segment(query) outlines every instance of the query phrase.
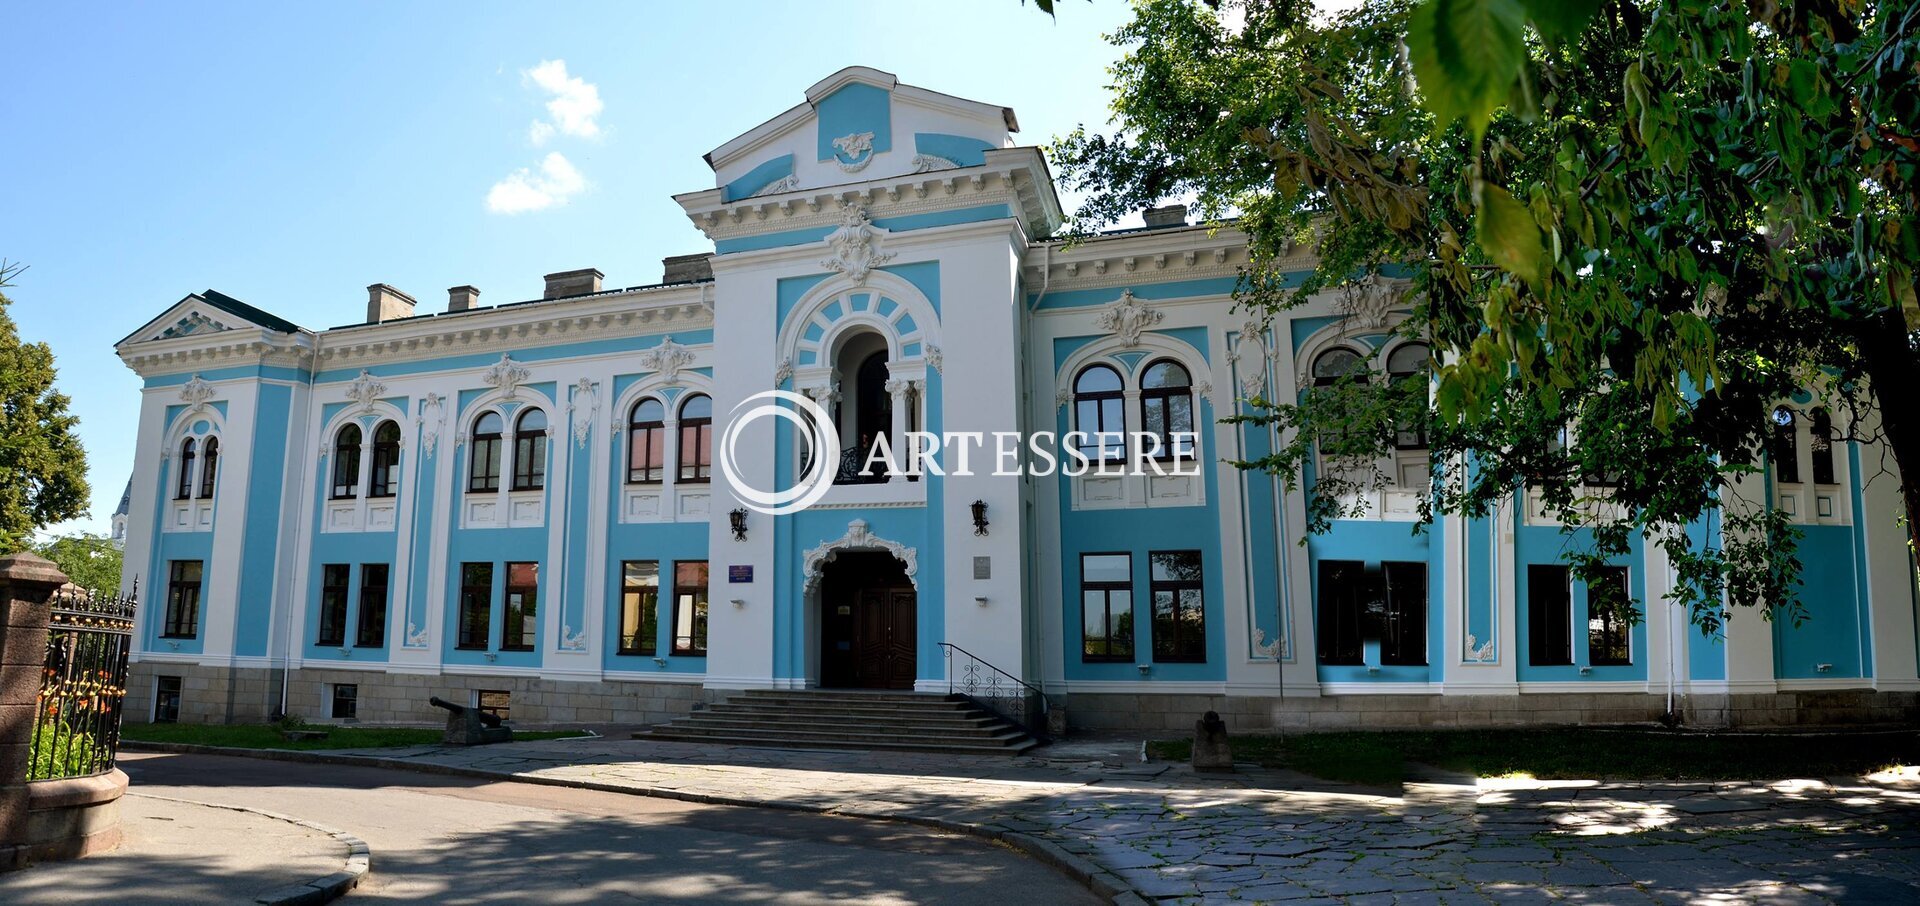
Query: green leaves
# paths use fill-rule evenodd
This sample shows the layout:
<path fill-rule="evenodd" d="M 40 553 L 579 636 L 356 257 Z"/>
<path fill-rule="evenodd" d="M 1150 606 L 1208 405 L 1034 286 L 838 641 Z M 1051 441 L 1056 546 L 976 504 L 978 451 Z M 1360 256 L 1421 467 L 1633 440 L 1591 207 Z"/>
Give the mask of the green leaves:
<path fill-rule="evenodd" d="M 1477 214 L 1475 224 L 1478 241 L 1490 260 L 1505 270 L 1520 276 L 1536 287 L 1544 284 L 1548 261 L 1541 231 L 1526 208 L 1505 189 L 1483 180 L 1476 186 Z"/>
<path fill-rule="evenodd" d="M 1428 0 L 1413 10 L 1408 20 L 1407 47 L 1425 107 L 1435 115 L 1437 128 L 1465 118 L 1474 137 L 1482 136 L 1495 111 L 1511 102 L 1526 60 L 1523 33 L 1526 12 L 1520 0 Z"/>

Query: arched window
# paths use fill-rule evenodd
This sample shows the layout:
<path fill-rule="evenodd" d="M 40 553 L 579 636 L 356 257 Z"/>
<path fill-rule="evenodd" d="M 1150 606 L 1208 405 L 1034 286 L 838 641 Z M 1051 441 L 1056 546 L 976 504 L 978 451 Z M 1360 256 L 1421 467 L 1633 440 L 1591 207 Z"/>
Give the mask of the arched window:
<path fill-rule="evenodd" d="M 1142 430 L 1157 439 L 1156 458 L 1191 460 L 1194 455 L 1194 406 L 1190 375 L 1184 367 L 1172 360 L 1161 360 L 1150 365 L 1143 374 L 1141 396 Z"/>
<path fill-rule="evenodd" d="M 371 454 L 372 458 L 369 481 L 369 497 L 381 498 L 394 496 L 397 484 L 401 436 L 398 424 L 390 419 L 380 423 L 374 430 Z"/>
<path fill-rule="evenodd" d="M 504 423 L 500 415 L 494 412 L 485 412 L 476 419 L 470 439 L 469 481 L 468 492 L 488 492 L 500 490 L 501 448 Z"/>
<path fill-rule="evenodd" d="M 362 438 L 362 433 L 358 425 L 348 423 L 337 432 L 333 456 L 331 498 L 351 498 L 356 496 L 359 473 Z"/>
<path fill-rule="evenodd" d="M 201 458 L 199 488 L 197 496 L 202 499 L 212 498 L 216 482 L 218 464 L 219 446 L 218 437 L 208 437 L 205 443 L 203 454 Z"/>
<path fill-rule="evenodd" d="M 661 482 L 664 477 L 665 407 L 658 399 L 648 398 L 638 402 L 630 412 L 628 445 L 629 463 L 627 482 L 631 484 L 649 484 Z"/>
<path fill-rule="evenodd" d="M 190 499 L 193 488 L 193 468 L 196 455 L 196 441 L 189 437 L 183 440 L 177 468 L 176 499 L 181 500 Z"/>
<path fill-rule="evenodd" d="M 1817 408 L 1810 413 L 1810 450 L 1812 481 L 1816 484 L 1835 484 L 1834 435 L 1831 418 L 1827 409 Z"/>
<path fill-rule="evenodd" d="M 711 399 L 704 395 L 695 395 L 688 398 L 681 406 L 679 422 L 678 467 L 678 481 L 696 483 L 710 482 L 711 470 L 711 439 L 712 407 Z"/>
<path fill-rule="evenodd" d="M 1395 348 L 1387 358 L 1387 370 L 1390 387 L 1407 387 L 1406 393 L 1417 395 L 1424 411 L 1430 350 L 1424 343 L 1405 343 Z M 1395 446 L 1401 449 L 1424 449 L 1428 446 L 1424 418 L 1415 419 L 1410 417 L 1397 424 Z"/>
<path fill-rule="evenodd" d="M 1123 460 L 1125 454 L 1124 391 L 1119 373 L 1107 365 L 1091 365 L 1081 371 L 1074 382 L 1075 430 L 1087 435 L 1078 442 L 1081 453 L 1091 461 Z"/>
<path fill-rule="evenodd" d="M 530 408 L 519 416 L 516 424 L 513 460 L 513 479 L 511 489 L 515 491 L 538 490 L 544 488 L 546 465 L 546 448 L 547 419 L 542 409 Z"/>
<path fill-rule="evenodd" d="M 1344 378 L 1363 374 L 1365 369 L 1365 361 L 1359 353 L 1344 347 L 1336 347 L 1321 353 L 1314 361 L 1312 378 L 1315 387 L 1324 387 L 1334 385 Z"/>

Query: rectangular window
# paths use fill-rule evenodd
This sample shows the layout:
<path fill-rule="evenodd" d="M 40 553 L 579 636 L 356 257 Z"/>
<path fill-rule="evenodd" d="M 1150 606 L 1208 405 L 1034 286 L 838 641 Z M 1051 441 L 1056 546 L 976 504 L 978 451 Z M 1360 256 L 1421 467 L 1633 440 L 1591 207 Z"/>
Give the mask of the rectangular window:
<path fill-rule="evenodd" d="M 1115 661 L 1130 662 L 1134 659 L 1134 625 L 1130 555 L 1126 553 L 1083 554 L 1081 558 L 1081 579 L 1083 614 L 1083 662 Z"/>
<path fill-rule="evenodd" d="M 677 451 L 679 458 L 678 481 L 690 483 L 709 482 L 711 474 L 711 421 L 706 419 L 695 421 L 684 419 L 680 427 L 679 447 Z"/>
<path fill-rule="evenodd" d="M 361 586 L 355 643 L 357 647 L 376 648 L 384 647 L 384 636 L 387 619 L 389 564 L 361 564 Z"/>
<path fill-rule="evenodd" d="M 1199 551 L 1150 552 L 1150 592 L 1153 604 L 1153 660 L 1157 662 L 1204 662 L 1206 646 L 1204 616 L 1202 559 Z"/>
<path fill-rule="evenodd" d="M 618 654 L 653 655 L 657 649 L 657 611 L 659 587 L 659 566 L 657 561 L 625 561 L 622 565 L 623 579 L 622 612 Z"/>
<path fill-rule="evenodd" d="M 1427 665 L 1427 621 L 1428 607 L 1427 564 L 1419 562 L 1384 562 L 1382 566 L 1386 593 L 1380 635 L 1382 640 L 1381 661 L 1383 665 L 1422 666 Z"/>
<path fill-rule="evenodd" d="M 512 491 L 540 490 L 544 488 L 546 447 L 546 433 L 523 432 L 516 435 Z"/>
<path fill-rule="evenodd" d="M 360 465 L 360 447 L 357 442 L 336 444 L 333 461 L 333 475 L 331 497 L 337 499 L 356 497 Z M 357 429 L 354 437 L 358 438 Z"/>
<path fill-rule="evenodd" d="M 1785 484 L 1797 484 L 1801 482 L 1797 448 L 1797 419 L 1784 425 L 1774 423 L 1772 440 L 1767 450 L 1772 463 L 1776 481 Z"/>
<path fill-rule="evenodd" d="M 162 638 L 190 639 L 197 637 L 197 626 L 203 570 L 203 560 L 177 560 L 170 563 L 166 611 L 162 632 Z"/>
<path fill-rule="evenodd" d="M 534 562 L 507 562 L 505 617 L 500 647 L 504 651 L 532 651 L 537 633 L 538 607 L 538 580 L 539 564 Z"/>
<path fill-rule="evenodd" d="M 1631 664 L 1630 625 L 1624 617 L 1631 597 L 1627 568 L 1610 567 L 1602 581 L 1588 585 L 1588 663 L 1592 666 L 1622 666 Z"/>
<path fill-rule="evenodd" d="M 497 434 L 475 435 L 470 443 L 472 459 L 469 474 L 468 492 L 494 492 L 500 489 L 500 467 L 502 438 Z"/>
<path fill-rule="evenodd" d="M 1533 564 L 1528 566 L 1528 609 L 1529 663 L 1534 666 L 1566 666 L 1572 664 L 1571 599 L 1568 568 L 1560 565 Z"/>
<path fill-rule="evenodd" d="M 1810 451 L 1812 479 L 1815 484 L 1835 484 L 1834 434 L 1830 416 L 1825 409 L 1817 409 L 1812 412 L 1810 420 Z"/>
<path fill-rule="evenodd" d="M 179 676 L 163 676 L 156 676 L 157 684 L 153 721 L 157 723 L 172 723 L 178 721 L 181 700 L 182 680 Z"/>
<path fill-rule="evenodd" d="M 334 719 L 351 720 L 357 719 L 357 684 L 332 684 L 330 716 Z"/>
<path fill-rule="evenodd" d="M 706 655 L 708 639 L 708 561 L 677 561 L 674 576 L 674 630 L 673 653 L 701 656 Z"/>
<path fill-rule="evenodd" d="M 493 580 L 493 563 L 469 562 L 461 566 L 461 591 L 459 603 L 457 649 L 483 650 L 488 647 L 490 636 L 490 615 Z"/>
<path fill-rule="evenodd" d="M 1318 623 L 1316 627 L 1319 663 L 1323 665 L 1356 666 L 1364 664 L 1362 630 L 1366 601 L 1372 597 L 1366 593 L 1367 575 L 1362 561 L 1322 560 L 1318 566 Z"/>
<path fill-rule="evenodd" d="M 505 721 L 510 719 L 510 710 L 511 692 L 503 690 L 479 690 L 474 697 L 474 706 L 483 713 L 489 714 Z"/>
<path fill-rule="evenodd" d="M 632 425 L 629 434 L 628 484 L 645 484 L 660 483 L 664 478 L 664 450 L 667 431 L 662 423 L 655 421 Z"/>
<path fill-rule="evenodd" d="M 325 564 L 322 568 L 322 582 L 315 644 L 322 646 L 341 646 L 345 644 L 345 633 L 350 585 L 349 564 Z"/>

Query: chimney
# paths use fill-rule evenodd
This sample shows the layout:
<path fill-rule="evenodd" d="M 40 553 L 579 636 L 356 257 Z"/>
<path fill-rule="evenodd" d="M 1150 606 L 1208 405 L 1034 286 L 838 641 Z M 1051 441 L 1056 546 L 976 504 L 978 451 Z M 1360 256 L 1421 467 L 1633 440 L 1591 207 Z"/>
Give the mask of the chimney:
<path fill-rule="evenodd" d="M 448 290 L 449 296 L 448 312 L 457 312 L 471 310 L 478 307 L 479 289 L 471 285 L 454 286 Z"/>
<path fill-rule="evenodd" d="M 416 303 L 412 297 L 388 284 L 379 283 L 368 286 L 369 298 L 366 319 L 367 323 L 380 323 L 410 317 L 414 314 Z"/>
<path fill-rule="evenodd" d="M 1146 228 L 1154 228 L 1186 225 L 1187 206 L 1183 204 L 1173 204 L 1152 208 L 1142 212 Z"/>
<path fill-rule="evenodd" d="M 544 300 L 600 292 L 603 275 L 598 269 L 588 268 L 579 270 L 554 273 L 545 275 L 545 285 Z"/>
<path fill-rule="evenodd" d="M 662 283 L 674 283 L 693 282 L 714 279 L 711 261 L 713 256 L 710 252 L 685 255 L 670 256 L 663 259 L 663 272 Z"/>

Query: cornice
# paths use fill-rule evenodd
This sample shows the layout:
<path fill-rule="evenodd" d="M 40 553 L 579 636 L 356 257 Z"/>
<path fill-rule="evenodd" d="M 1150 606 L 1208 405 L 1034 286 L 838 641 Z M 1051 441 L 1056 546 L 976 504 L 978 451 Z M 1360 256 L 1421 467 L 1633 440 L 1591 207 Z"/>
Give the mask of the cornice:
<path fill-rule="evenodd" d="M 143 378 L 182 371 L 254 365 L 265 365 L 305 368 L 312 360 L 312 336 L 307 334 L 284 334 L 260 328 L 244 328 L 122 345 L 116 352 L 128 367 Z"/>
<path fill-rule="evenodd" d="M 723 189 L 713 188 L 674 196 L 696 228 L 715 242 L 770 233 L 838 226 L 843 206 L 865 206 L 876 219 L 996 203 L 1014 206 L 1033 234 L 1043 236 L 1059 224 L 1062 212 L 1044 161 L 1036 148 L 989 149 L 984 165 L 878 178 L 874 180 L 725 201 Z"/>
<path fill-rule="evenodd" d="M 477 351 L 497 352 L 504 345 L 522 345 L 534 340 L 555 343 L 634 337 L 670 330 L 696 329 L 713 325 L 712 284 L 705 283 L 631 291 L 619 291 L 578 298 L 483 310 L 467 314 L 337 329 L 321 335 L 319 356 L 323 368 L 339 368 L 349 363 L 409 361 Z"/>
<path fill-rule="evenodd" d="M 1028 292 L 1111 288 L 1153 283 L 1237 277 L 1250 261 L 1244 235 L 1234 228 L 1191 227 L 1039 242 L 1028 248 L 1021 265 Z M 1298 246 L 1277 263 L 1284 269 L 1311 268 L 1314 259 L 1304 246 Z"/>

